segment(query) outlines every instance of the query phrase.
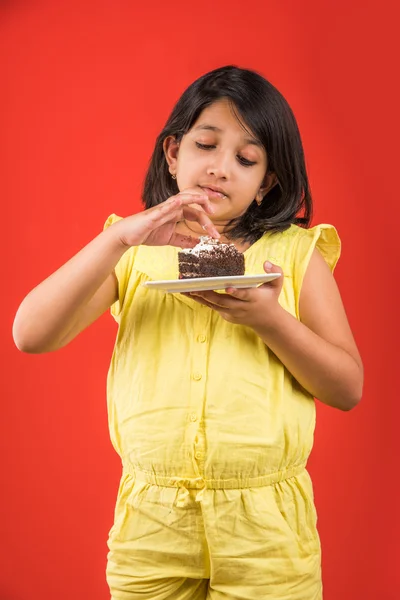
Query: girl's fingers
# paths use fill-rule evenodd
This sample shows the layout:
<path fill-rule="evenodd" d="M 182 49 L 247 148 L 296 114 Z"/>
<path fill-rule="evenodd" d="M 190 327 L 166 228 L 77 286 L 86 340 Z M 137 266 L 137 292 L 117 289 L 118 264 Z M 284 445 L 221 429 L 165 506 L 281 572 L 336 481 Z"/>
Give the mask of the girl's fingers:
<path fill-rule="evenodd" d="M 153 210 L 159 208 L 168 208 L 172 206 L 180 206 L 184 205 L 193 204 L 206 205 L 210 212 L 214 211 L 208 198 L 199 194 L 182 193 L 171 197 L 164 202 L 162 202 L 152 209 Z"/>
<path fill-rule="evenodd" d="M 211 306 L 216 309 L 222 309 L 227 310 L 235 308 L 238 306 L 237 301 L 233 298 L 225 294 L 221 294 L 210 290 L 211 291 L 194 292 L 190 294 L 196 300 L 200 298 L 205 301 Z"/>
<path fill-rule="evenodd" d="M 154 229 L 169 222 L 177 222 L 180 218 L 182 214 L 182 211 L 179 206 L 173 206 L 173 204 L 170 208 L 163 207 L 158 211 L 156 211 L 148 215 L 148 226 L 150 230 Z"/>
<path fill-rule="evenodd" d="M 146 213 L 154 218 L 158 218 L 160 216 L 171 212 L 179 207 L 185 207 L 191 204 L 197 204 L 203 207 L 208 212 L 212 214 L 214 210 L 209 200 L 200 195 L 182 193 L 176 196 L 174 196 L 152 208 L 144 212 Z"/>
<path fill-rule="evenodd" d="M 185 195 L 181 197 L 175 196 L 146 211 L 143 214 L 147 216 L 153 228 L 157 227 L 170 221 L 177 220 L 182 216 L 182 203 L 185 199 Z M 187 199 L 193 203 L 188 194 Z"/>
<path fill-rule="evenodd" d="M 205 213 L 192 207 L 183 207 L 183 216 L 188 220 L 198 222 L 202 227 L 207 234 L 215 238 L 219 238 L 221 236 L 210 219 Z"/>
<path fill-rule="evenodd" d="M 174 197 L 182 200 L 182 205 L 196 204 L 202 206 L 207 213 L 212 214 L 215 212 L 212 204 L 207 195 L 203 194 L 191 194 L 183 192 Z"/>
<path fill-rule="evenodd" d="M 179 194 L 174 196 L 173 196 L 153 207 L 147 210 L 146 212 L 150 213 L 169 210 L 173 206 L 179 206 L 189 204 L 198 204 L 202 205 L 204 204 L 207 208 L 208 212 L 213 212 L 213 208 L 208 198 L 204 195 L 200 194 L 188 193 L 183 192 Z"/>
<path fill-rule="evenodd" d="M 169 206 L 163 207 L 160 206 L 161 209 L 148 214 L 147 228 L 151 231 L 167 223 L 176 223 L 181 220 L 183 216 L 193 221 L 201 222 L 201 224 L 207 227 L 207 232 L 215 237 L 219 237 L 219 234 L 206 214 L 200 211 L 196 211 L 195 209 L 190 209 L 186 207 L 183 210 L 177 201 L 177 203 L 172 202 Z"/>
<path fill-rule="evenodd" d="M 206 213 L 215 213 L 214 209 L 207 196 L 199 194 L 183 192 L 175 196 L 144 212 L 148 219 L 147 223 L 150 230 L 154 229 L 169 222 L 179 221 L 183 216 L 189 220 L 198 222 L 203 228 L 207 234 L 215 238 L 221 237 L 219 233 Z M 199 205 L 199 210 L 192 206 L 194 204 Z"/>
<path fill-rule="evenodd" d="M 251 288 L 241 288 L 239 289 L 230 287 L 225 290 L 227 294 L 235 298 L 236 299 L 246 302 L 251 302 L 254 290 Z"/>

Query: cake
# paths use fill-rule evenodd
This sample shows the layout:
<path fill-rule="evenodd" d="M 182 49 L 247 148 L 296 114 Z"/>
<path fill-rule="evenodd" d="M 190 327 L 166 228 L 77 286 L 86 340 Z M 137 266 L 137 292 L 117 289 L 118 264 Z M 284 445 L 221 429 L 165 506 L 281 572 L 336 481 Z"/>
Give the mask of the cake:
<path fill-rule="evenodd" d="M 237 276 L 243 276 L 245 271 L 244 257 L 243 253 L 239 252 L 233 244 L 226 244 L 208 236 L 200 237 L 200 241 L 194 248 L 188 249 L 184 249 L 178 252 L 179 274 L 180 279 L 208 277 Z"/>

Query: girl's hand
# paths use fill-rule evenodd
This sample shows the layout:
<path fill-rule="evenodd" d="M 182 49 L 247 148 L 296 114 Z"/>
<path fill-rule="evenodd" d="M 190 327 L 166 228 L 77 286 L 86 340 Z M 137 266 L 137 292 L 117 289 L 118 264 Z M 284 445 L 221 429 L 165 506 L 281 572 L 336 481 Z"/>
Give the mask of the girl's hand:
<path fill-rule="evenodd" d="M 256 288 L 246 288 L 242 289 L 230 288 L 226 288 L 226 294 L 217 293 L 213 291 L 209 291 L 186 293 L 184 295 L 189 297 L 203 305 L 217 311 L 226 320 L 232 323 L 248 326 L 253 328 L 264 327 L 273 322 L 275 315 L 280 308 L 278 300 L 283 284 L 283 273 L 281 268 L 268 262 L 264 262 L 264 270 L 268 273 L 281 273 L 281 277 L 275 279 Z"/>
<path fill-rule="evenodd" d="M 207 194 L 200 187 L 185 190 L 156 206 L 134 215 L 125 218 L 112 225 L 116 228 L 119 227 L 119 236 L 122 243 L 128 247 L 144 244 L 156 246 L 171 245 L 182 247 L 193 247 L 198 243 L 198 239 L 176 233 L 176 224 L 184 219 L 197 222 L 204 228 L 206 234 L 218 239 L 220 235 L 207 214 L 212 214 L 214 210 Z M 192 204 L 200 205 L 204 211 L 193 208 Z"/>

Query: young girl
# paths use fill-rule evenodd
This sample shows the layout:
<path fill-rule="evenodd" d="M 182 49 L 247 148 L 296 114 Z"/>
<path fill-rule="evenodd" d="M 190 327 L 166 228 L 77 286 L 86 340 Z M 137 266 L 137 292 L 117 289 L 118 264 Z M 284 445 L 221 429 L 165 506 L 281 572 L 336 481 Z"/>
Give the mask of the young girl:
<path fill-rule="evenodd" d="M 328 224 L 309 228 L 312 205 L 300 136 L 293 113 L 280 93 L 258 73 L 229 66 L 204 74 L 184 92 L 158 138 L 144 187 L 145 211 L 125 218 L 110 215 L 102 233 L 25 297 L 16 315 L 13 333 L 18 349 L 32 353 L 51 352 L 68 344 L 109 307 L 119 327 L 108 378 L 108 412 L 112 442 L 122 461 L 123 469 L 109 541 L 107 577 L 113 600 L 234 600 L 321 600 L 320 549 L 312 487 L 306 465 L 312 446 L 315 421 L 315 398 L 339 410 L 350 410 L 360 401 L 363 377 L 362 365 L 332 273 L 339 256 L 340 244 L 336 230 Z M 142 286 L 148 280 L 177 279 L 179 247 L 193 247 L 204 232 L 211 236 L 234 243 L 245 255 L 246 275 L 278 271 L 282 276 L 257 288 L 199 292 L 195 294 L 171 294 Z"/>

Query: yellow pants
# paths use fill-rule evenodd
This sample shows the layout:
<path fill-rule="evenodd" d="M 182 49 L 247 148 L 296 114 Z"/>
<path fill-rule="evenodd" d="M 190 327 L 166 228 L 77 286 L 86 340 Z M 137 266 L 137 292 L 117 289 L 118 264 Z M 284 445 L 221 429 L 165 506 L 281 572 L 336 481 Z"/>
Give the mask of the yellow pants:
<path fill-rule="evenodd" d="M 135 471 L 128 467 L 122 476 L 115 512 L 115 521 L 109 535 L 108 547 L 107 579 L 113 600 L 321 600 L 322 592 L 320 562 L 320 546 L 310 478 L 304 467 L 247 481 L 209 482 L 176 478 L 159 478 L 154 474 Z"/>

